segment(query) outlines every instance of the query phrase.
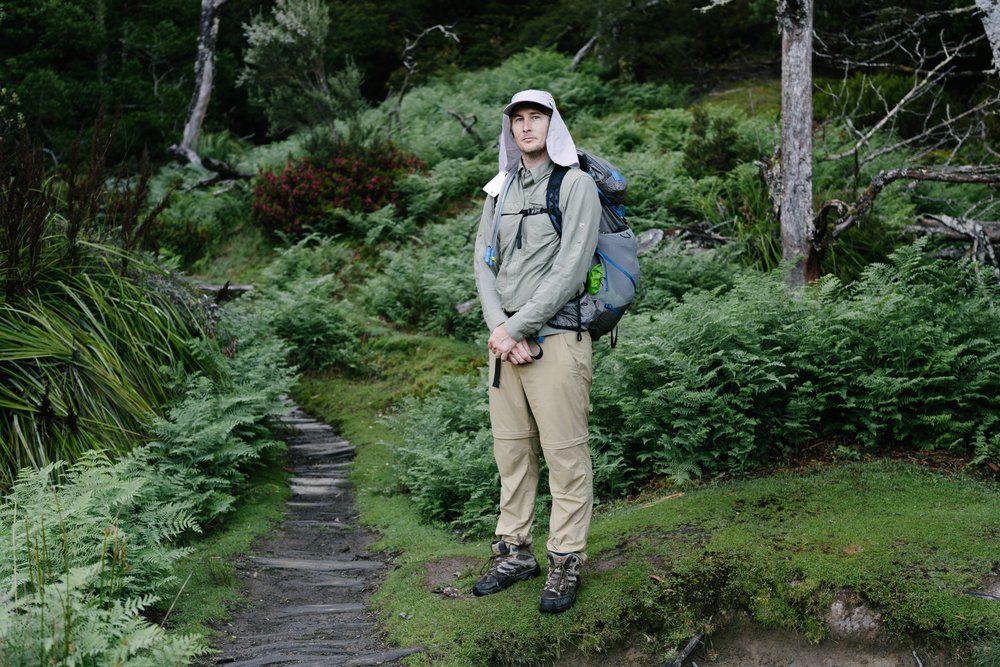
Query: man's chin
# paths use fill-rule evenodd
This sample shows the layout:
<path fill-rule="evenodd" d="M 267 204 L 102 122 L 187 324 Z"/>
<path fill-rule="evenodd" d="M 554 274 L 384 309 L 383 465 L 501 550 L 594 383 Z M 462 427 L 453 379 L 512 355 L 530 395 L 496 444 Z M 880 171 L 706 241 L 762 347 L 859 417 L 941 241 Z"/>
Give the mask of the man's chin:
<path fill-rule="evenodd" d="M 535 149 L 527 150 L 522 149 L 522 155 L 530 161 L 537 160 L 547 155 L 546 149 L 544 146 L 539 149 Z"/>

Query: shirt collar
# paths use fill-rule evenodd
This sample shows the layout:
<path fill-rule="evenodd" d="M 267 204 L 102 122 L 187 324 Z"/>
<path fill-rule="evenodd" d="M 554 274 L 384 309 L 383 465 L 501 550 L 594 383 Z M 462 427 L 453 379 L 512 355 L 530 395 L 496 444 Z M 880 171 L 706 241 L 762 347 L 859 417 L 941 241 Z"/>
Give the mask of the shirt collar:
<path fill-rule="evenodd" d="M 520 166 L 521 178 L 523 183 L 536 183 L 553 169 L 554 164 L 550 158 L 546 158 L 541 163 L 530 169 L 526 168 L 522 163 Z"/>

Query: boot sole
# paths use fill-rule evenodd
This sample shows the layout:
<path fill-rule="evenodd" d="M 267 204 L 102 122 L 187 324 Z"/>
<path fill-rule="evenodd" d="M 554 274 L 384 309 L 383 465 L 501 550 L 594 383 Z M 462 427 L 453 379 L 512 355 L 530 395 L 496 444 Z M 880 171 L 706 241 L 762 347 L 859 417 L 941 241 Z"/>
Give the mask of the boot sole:
<path fill-rule="evenodd" d="M 571 608 L 575 603 L 579 590 L 582 585 L 582 577 L 577 582 L 576 589 L 571 596 L 567 596 L 559 598 L 540 598 L 539 611 L 543 613 L 561 613 Z"/>
<path fill-rule="evenodd" d="M 543 613 L 561 613 L 571 608 L 575 603 L 576 598 L 574 595 L 572 598 L 566 599 L 558 599 L 550 600 L 544 599 L 540 601 L 539 607 L 539 611 Z"/>
<path fill-rule="evenodd" d="M 497 593 L 502 591 L 520 581 L 524 581 L 538 576 L 542 573 L 540 567 L 536 567 L 534 570 L 530 570 L 506 580 L 503 585 L 499 585 L 486 589 L 478 587 L 478 584 L 473 586 L 473 593 L 475 597 L 480 597 Z"/>

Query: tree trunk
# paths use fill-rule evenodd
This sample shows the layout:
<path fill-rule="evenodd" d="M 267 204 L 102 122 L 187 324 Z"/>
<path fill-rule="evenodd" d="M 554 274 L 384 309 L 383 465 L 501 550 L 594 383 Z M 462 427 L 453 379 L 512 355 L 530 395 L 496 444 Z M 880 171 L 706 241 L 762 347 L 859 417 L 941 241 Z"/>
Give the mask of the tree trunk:
<path fill-rule="evenodd" d="M 788 276 L 789 287 L 798 286 L 819 277 L 818 255 L 811 245 L 812 213 L 812 31 L 813 0 L 780 0 L 778 16 L 782 32 L 781 191 L 780 223 L 783 259 L 795 262 Z"/>
<path fill-rule="evenodd" d="M 994 70 L 1000 70 L 1000 1 L 996 0 L 976 0 L 975 4 L 982 13 L 982 20 L 987 37 L 991 45 L 994 59 Z"/>
<path fill-rule="evenodd" d="M 198 140 L 207 111 L 214 81 L 214 62 L 219 23 L 216 12 L 227 0 L 202 0 L 197 58 L 195 66 L 195 90 L 190 103 L 181 143 L 170 147 L 172 151 L 185 157 L 193 164 L 201 167 L 201 161 L 197 151 Z"/>
<path fill-rule="evenodd" d="M 99 46 L 96 65 L 97 69 L 97 79 L 103 90 L 107 68 L 108 58 L 107 46 L 108 48 L 107 31 L 107 16 L 105 0 L 96 0 L 94 4 L 95 20 L 98 32 L 97 39 Z"/>

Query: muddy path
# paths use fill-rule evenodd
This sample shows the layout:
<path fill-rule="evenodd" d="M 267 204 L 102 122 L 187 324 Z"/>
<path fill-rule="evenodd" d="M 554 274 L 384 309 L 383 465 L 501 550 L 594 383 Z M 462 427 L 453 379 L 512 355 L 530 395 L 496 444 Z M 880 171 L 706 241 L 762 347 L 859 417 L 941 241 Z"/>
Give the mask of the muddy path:
<path fill-rule="evenodd" d="M 256 547 L 255 552 L 237 560 L 237 575 L 251 602 L 220 627 L 221 636 L 212 643 L 217 653 L 203 664 L 236 667 L 261 667 L 274 665 L 355 666 L 391 663 L 423 649 L 390 647 L 384 644 L 376 617 L 366 610 L 367 601 L 387 565 L 379 555 L 368 550 L 377 537 L 360 525 L 347 476 L 355 448 L 334 433 L 332 429 L 296 408 L 283 420 L 292 433 L 285 437 L 288 446 L 292 490 L 283 524 L 270 538 Z"/>

